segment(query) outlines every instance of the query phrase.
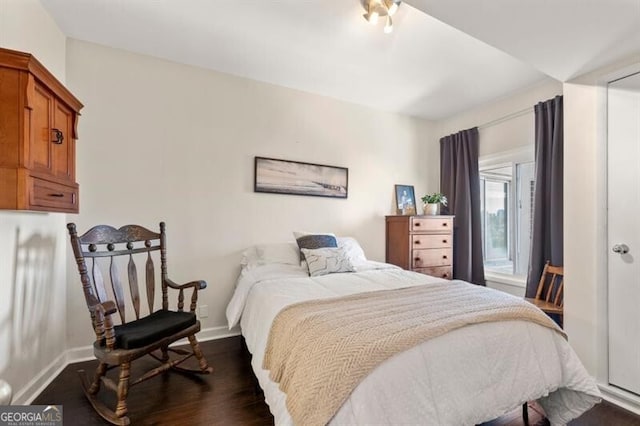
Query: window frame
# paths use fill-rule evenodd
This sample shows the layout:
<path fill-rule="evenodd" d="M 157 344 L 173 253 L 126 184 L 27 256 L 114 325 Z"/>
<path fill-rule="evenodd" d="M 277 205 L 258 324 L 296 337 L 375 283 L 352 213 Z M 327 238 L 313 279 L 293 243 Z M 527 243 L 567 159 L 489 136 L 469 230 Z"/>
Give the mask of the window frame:
<path fill-rule="evenodd" d="M 513 173 L 509 190 L 509 197 L 517 203 L 517 174 L 516 165 L 535 161 L 534 145 L 532 144 L 517 148 L 481 156 L 478 162 L 480 174 L 481 172 L 502 167 L 512 167 Z M 523 287 L 526 287 L 526 276 L 502 273 L 493 271 L 487 271 L 485 268 L 485 278 L 490 281 Z M 515 225 L 517 208 L 509 207 L 511 211 L 508 214 L 508 228 Z M 511 255 L 511 248 L 516 248 L 516 233 L 514 229 L 509 235 L 509 252 Z M 483 234 L 483 251 L 485 243 Z M 484 264 L 484 251 L 483 253 L 483 266 Z"/>
<path fill-rule="evenodd" d="M 506 203 L 506 208 L 507 214 L 506 218 L 507 238 L 507 257 L 512 258 L 512 251 L 515 246 L 515 234 L 512 230 L 515 223 L 515 213 L 512 204 L 512 200 L 514 200 L 514 191 L 513 178 L 483 178 L 481 176 L 480 181 L 484 180 L 485 184 L 481 190 L 486 200 L 486 183 L 487 181 L 495 183 L 506 184 L 508 189 L 506 192 L 507 196 Z M 485 170 L 490 170 L 509 167 L 513 169 L 516 163 L 511 164 L 499 165 L 486 168 Z M 487 242 L 483 234 L 483 264 L 486 253 Z M 483 228 L 486 232 L 486 212 L 482 219 L 484 225 Z M 485 203 L 487 201 L 482 199 L 481 203 Z"/>

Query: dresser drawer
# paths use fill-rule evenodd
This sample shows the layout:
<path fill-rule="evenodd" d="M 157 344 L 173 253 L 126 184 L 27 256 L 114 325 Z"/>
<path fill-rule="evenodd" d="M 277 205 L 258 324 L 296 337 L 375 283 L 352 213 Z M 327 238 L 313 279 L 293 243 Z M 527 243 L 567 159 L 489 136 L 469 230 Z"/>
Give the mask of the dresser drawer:
<path fill-rule="evenodd" d="M 421 268 L 417 268 L 413 271 L 417 272 L 436 277 L 451 280 L 452 278 L 452 266 L 438 266 L 440 267 Z"/>
<path fill-rule="evenodd" d="M 448 234 L 414 234 L 411 236 L 412 246 L 413 249 L 434 248 L 448 248 L 452 247 L 452 236 Z"/>
<path fill-rule="evenodd" d="M 436 216 L 432 217 L 411 217 L 411 232 L 452 232 L 453 226 L 453 221 L 452 217 L 440 217 Z"/>
<path fill-rule="evenodd" d="M 443 249 L 421 249 L 412 251 L 412 269 L 436 266 L 444 266 L 452 264 L 452 248 L 445 248 Z"/>
<path fill-rule="evenodd" d="M 33 209 L 42 209 L 53 208 L 57 210 L 62 210 L 70 212 L 78 212 L 78 188 L 33 177 L 30 178 L 31 189 L 30 187 L 30 204 Z"/>

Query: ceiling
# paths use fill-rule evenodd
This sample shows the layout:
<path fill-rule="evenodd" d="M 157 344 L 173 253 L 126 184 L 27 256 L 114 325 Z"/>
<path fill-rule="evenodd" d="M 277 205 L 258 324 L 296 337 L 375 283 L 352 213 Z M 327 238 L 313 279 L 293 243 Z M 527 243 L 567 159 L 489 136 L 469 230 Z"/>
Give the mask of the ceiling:
<path fill-rule="evenodd" d="M 480 0 L 407 0 L 413 5 L 426 13 L 532 65 L 537 69 L 560 81 L 565 81 L 619 60 L 635 56 L 640 63 L 640 0 Z"/>
<path fill-rule="evenodd" d="M 551 76 L 561 79 L 636 47 L 640 53 L 639 26 L 631 27 L 640 17 L 640 0 L 490 0 L 406 0 L 422 10 L 415 9 L 404 1 L 394 19 L 394 33 L 383 35 L 381 22 L 376 28 L 362 18 L 364 9 L 358 0 L 41 0 L 65 34 L 70 37 L 340 99 L 380 109 L 431 119 L 441 119 L 533 85 Z M 552 6 L 553 18 L 543 17 L 540 8 L 540 3 Z M 577 7 L 578 3 L 589 6 L 573 14 L 567 4 Z M 548 23 L 542 30 L 528 16 Z M 622 9 L 611 11 L 608 5 L 620 3 Z M 455 27 L 471 33 L 476 39 Z"/>

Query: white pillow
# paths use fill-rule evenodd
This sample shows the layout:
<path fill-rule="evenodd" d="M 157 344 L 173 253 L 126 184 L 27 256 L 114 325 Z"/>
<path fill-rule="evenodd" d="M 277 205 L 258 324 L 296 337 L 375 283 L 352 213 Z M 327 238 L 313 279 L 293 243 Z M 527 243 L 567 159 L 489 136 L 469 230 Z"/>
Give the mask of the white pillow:
<path fill-rule="evenodd" d="M 312 249 L 301 249 L 305 257 L 308 267 L 310 276 L 319 276 L 332 273 L 355 272 L 355 268 L 344 249 L 340 247 L 333 248 L 327 247 L 326 248 Z"/>
<path fill-rule="evenodd" d="M 251 246 L 244 250 L 242 254 L 242 256 L 240 264 L 243 266 L 253 265 L 258 263 L 258 258 L 259 260 L 258 253 L 256 247 L 257 246 Z"/>
<path fill-rule="evenodd" d="M 272 264 L 277 264 L 300 265 L 300 253 L 296 243 L 275 243 L 271 244 L 261 244 L 249 247 L 242 254 L 241 264 L 249 269 L 258 266 Z"/>
<path fill-rule="evenodd" d="M 364 251 L 359 244 L 357 240 L 351 237 L 338 237 L 337 240 L 338 247 L 342 247 L 353 264 L 365 262 L 367 261 Z"/>
<path fill-rule="evenodd" d="M 259 260 L 262 264 L 278 263 L 283 264 L 300 265 L 300 253 L 296 243 L 275 243 L 273 244 L 263 244 L 256 246 L 258 254 Z"/>

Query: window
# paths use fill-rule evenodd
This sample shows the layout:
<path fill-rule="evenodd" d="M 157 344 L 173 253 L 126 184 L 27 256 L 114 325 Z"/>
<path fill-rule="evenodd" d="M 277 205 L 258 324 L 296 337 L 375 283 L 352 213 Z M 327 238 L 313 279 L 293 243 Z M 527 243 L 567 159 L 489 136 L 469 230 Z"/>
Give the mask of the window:
<path fill-rule="evenodd" d="M 480 165 L 481 223 L 483 246 L 483 256 L 485 271 L 491 273 L 512 275 L 525 278 L 527 274 L 532 223 L 534 174 L 534 163 L 530 161 L 512 162 Z"/>

